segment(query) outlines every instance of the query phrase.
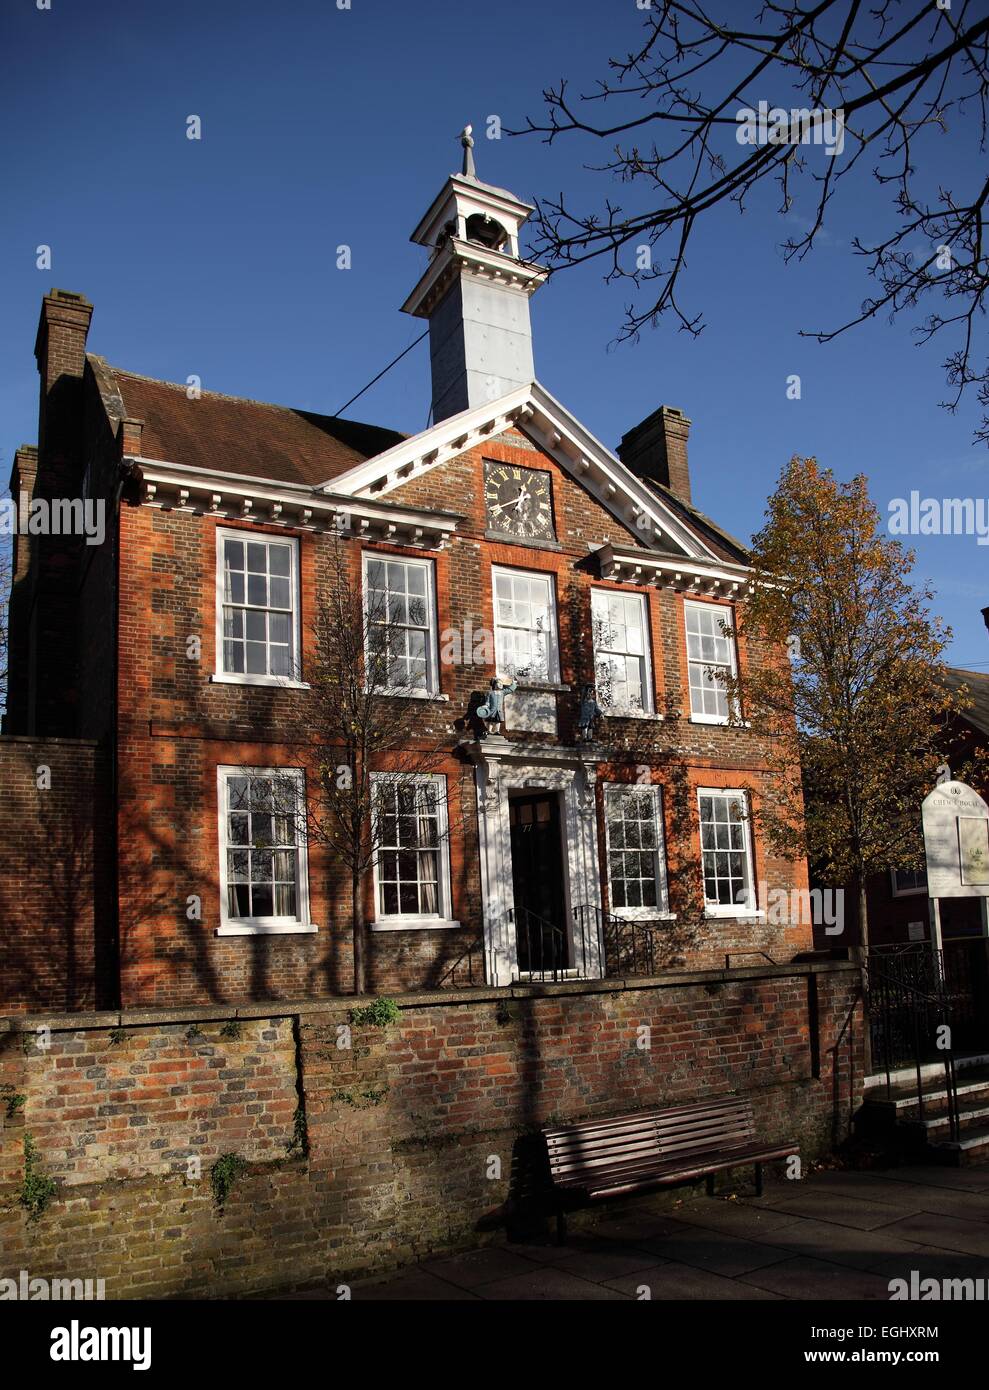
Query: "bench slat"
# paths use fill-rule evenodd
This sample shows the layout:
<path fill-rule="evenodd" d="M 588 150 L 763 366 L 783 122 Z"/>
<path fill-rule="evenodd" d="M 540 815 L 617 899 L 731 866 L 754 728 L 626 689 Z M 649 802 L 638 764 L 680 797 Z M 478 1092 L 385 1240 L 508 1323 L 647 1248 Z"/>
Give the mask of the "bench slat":
<path fill-rule="evenodd" d="M 685 1179 L 747 1162 L 765 1161 L 797 1152 L 797 1144 L 769 1145 L 757 1139 L 751 1104 L 747 1098 L 725 1097 L 711 1101 L 589 1120 L 583 1123 L 543 1131 L 552 1180 L 558 1187 L 585 1192 L 592 1197 Z"/>

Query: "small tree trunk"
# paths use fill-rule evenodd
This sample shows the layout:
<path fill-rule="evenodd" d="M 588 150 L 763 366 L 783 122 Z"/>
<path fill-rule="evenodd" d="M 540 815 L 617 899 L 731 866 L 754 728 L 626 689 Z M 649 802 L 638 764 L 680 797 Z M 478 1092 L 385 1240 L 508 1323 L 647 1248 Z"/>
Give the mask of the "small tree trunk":
<path fill-rule="evenodd" d="M 366 944 L 361 881 L 360 875 L 355 873 L 352 877 L 353 964 L 354 968 L 354 993 L 359 996 L 366 994 Z"/>
<path fill-rule="evenodd" d="M 871 1027 L 869 1010 L 868 977 L 869 933 L 868 910 L 865 873 L 860 870 L 859 879 L 859 922 L 860 942 L 858 950 L 858 962 L 860 967 L 864 1002 L 863 1017 L 863 1053 L 864 1075 L 869 1076 L 872 1071 Z"/>
<path fill-rule="evenodd" d="M 867 958 L 869 947 L 869 932 L 868 909 L 865 874 L 860 871 L 859 882 L 859 912 L 860 950 L 863 961 Z"/>

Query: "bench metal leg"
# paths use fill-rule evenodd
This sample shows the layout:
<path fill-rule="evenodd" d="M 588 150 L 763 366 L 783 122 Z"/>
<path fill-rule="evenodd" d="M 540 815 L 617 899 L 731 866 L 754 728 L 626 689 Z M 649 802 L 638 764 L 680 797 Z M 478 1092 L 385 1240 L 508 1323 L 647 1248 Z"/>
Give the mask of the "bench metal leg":
<path fill-rule="evenodd" d="M 761 1163 L 755 1163 L 755 1195 L 759 1197 L 763 1196 L 763 1176 Z"/>
<path fill-rule="evenodd" d="M 711 1197 L 715 1196 L 715 1176 L 713 1173 L 706 1176 L 706 1187 L 707 1195 Z"/>
<path fill-rule="evenodd" d="M 560 1246 L 564 1245 L 566 1241 L 566 1217 L 562 1207 L 558 1207 L 556 1215 L 556 1243 Z"/>

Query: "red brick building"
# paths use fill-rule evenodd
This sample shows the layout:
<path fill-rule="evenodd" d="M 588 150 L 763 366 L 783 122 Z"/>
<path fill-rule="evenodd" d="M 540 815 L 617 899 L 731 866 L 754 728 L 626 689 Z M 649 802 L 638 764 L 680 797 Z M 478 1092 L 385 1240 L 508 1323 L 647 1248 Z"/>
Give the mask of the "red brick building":
<path fill-rule="evenodd" d="M 297 826 L 273 831 L 272 803 L 287 786 L 311 795 L 312 771 L 283 737 L 311 700 L 312 618 L 339 543 L 354 578 L 386 601 L 390 643 L 421 706 L 421 735 L 443 751 L 366 880 L 371 986 L 379 992 L 542 978 L 551 939 L 554 971 L 575 977 L 751 962 L 761 951 L 781 963 L 812 947 L 811 924 L 776 921 L 765 909 L 768 888 L 806 889 L 805 867 L 773 860 L 751 813 L 772 793 L 763 732 L 729 710 L 716 668 L 746 669 L 780 656 L 736 641 L 734 615 L 750 581 L 745 548 L 692 506 L 685 414 L 661 405 L 610 451 L 534 379 L 528 306 L 545 273 L 519 256 L 518 233 L 531 208 L 475 177 L 471 158 L 448 180 L 414 234 L 430 259 L 404 309 L 429 322 L 434 424 L 415 436 L 146 378 L 86 351 L 92 305 L 59 289 L 44 297 L 36 347 L 42 386 L 39 443 L 16 454 L 11 493 L 103 503 L 106 538 L 18 536 L 11 604 L 11 673 L 5 734 L 94 749 L 87 774 L 107 790 L 75 807 L 84 820 L 105 800 L 109 810 L 88 842 L 92 910 L 64 969 L 87 981 L 82 1002 L 132 1007 L 327 996 L 350 989 L 352 949 L 347 873 Z M 512 681 L 501 734 L 475 714 L 493 680 Z M 30 1007 L 31 955 L 5 971 L 8 1006 Z M 42 931 L 46 905 L 32 892 L 16 904 L 19 937 Z"/>

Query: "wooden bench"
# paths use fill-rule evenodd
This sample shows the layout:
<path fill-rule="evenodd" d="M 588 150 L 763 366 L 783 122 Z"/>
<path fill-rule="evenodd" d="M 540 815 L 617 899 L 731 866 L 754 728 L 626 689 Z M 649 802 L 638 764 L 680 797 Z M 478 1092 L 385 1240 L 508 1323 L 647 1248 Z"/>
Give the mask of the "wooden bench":
<path fill-rule="evenodd" d="M 557 1200 L 557 1236 L 561 1243 L 565 1236 L 565 1202 L 595 1201 L 706 1176 L 708 1193 L 713 1194 L 715 1173 L 741 1165 L 754 1164 L 757 1196 L 762 1194 L 762 1163 L 798 1154 L 798 1143 L 769 1144 L 757 1138 L 750 1100 L 730 1096 L 685 1106 L 637 1112 L 544 1131 L 551 1177 Z"/>

